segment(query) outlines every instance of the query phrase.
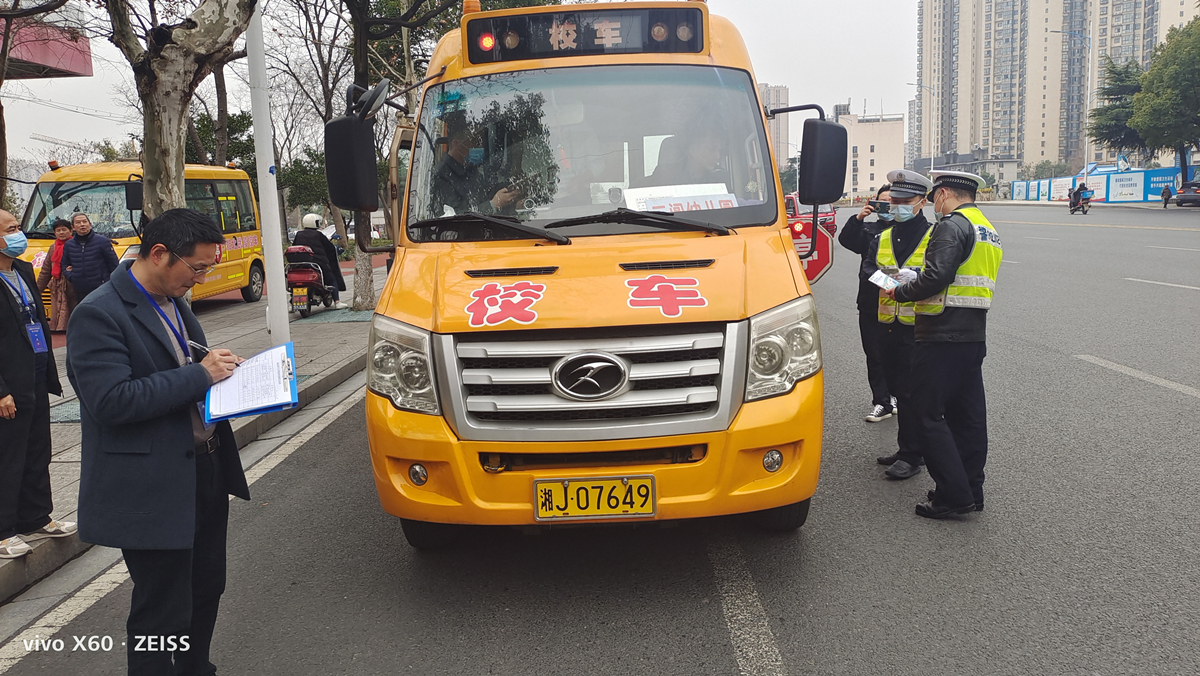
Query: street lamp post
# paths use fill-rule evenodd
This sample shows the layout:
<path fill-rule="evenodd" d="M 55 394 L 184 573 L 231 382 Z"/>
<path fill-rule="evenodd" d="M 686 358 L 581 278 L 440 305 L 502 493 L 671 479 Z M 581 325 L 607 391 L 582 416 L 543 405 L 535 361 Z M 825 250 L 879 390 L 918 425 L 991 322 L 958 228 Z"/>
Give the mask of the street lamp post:
<path fill-rule="evenodd" d="M 933 106 L 935 115 L 933 125 L 933 136 L 930 147 L 931 157 L 930 170 L 933 170 L 936 162 L 937 152 L 935 145 L 938 141 L 937 133 L 938 131 L 938 124 L 940 116 L 940 110 L 938 94 L 936 89 L 927 85 L 916 83 L 905 83 L 910 86 L 917 86 L 929 90 L 933 96 L 934 101 Z M 924 136 L 924 119 L 922 125 L 922 133 Z"/>
<path fill-rule="evenodd" d="M 1087 94 L 1085 98 L 1085 120 L 1083 132 L 1084 136 L 1084 167 L 1086 167 L 1092 155 L 1091 140 L 1086 130 L 1086 125 L 1090 120 L 1090 115 L 1094 98 L 1094 92 L 1092 86 L 1092 75 L 1093 71 L 1090 54 L 1091 48 L 1091 37 L 1085 34 L 1073 31 L 1062 31 L 1054 30 L 1050 32 L 1082 40 L 1085 46 L 1085 54 L 1087 73 L 1085 84 Z"/>

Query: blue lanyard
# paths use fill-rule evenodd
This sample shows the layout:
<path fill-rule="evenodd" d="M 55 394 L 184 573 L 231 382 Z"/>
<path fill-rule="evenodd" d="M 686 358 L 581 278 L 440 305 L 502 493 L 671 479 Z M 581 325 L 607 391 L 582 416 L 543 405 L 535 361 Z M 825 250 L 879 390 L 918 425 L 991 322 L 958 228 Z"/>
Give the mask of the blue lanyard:
<path fill-rule="evenodd" d="M 174 299 L 171 299 L 172 303 L 177 319 L 179 329 L 170 321 L 159 305 L 144 287 L 131 272 L 127 272 L 133 282 L 144 295 L 158 314 L 170 329 L 178 343 L 184 356 L 188 364 L 192 363 L 191 353 L 187 341 L 182 333 L 183 327 L 182 318 Z"/>
<path fill-rule="evenodd" d="M 34 324 L 36 319 L 35 309 L 33 303 L 32 297 L 27 297 L 27 288 L 19 272 L 17 274 L 18 286 L 14 286 L 4 275 L 0 275 L 0 279 L 3 279 L 7 286 L 20 295 L 22 307 L 22 310 L 26 317 L 29 324 Z"/>

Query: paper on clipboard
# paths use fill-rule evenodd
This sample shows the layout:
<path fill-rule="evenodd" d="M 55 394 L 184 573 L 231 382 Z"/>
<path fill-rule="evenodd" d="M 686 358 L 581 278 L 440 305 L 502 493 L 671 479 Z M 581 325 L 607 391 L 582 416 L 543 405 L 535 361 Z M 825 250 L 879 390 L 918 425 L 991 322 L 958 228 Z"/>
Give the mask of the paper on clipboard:
<path fill-rule="evenodd" d="M 267 350 L 239 364 L 231 376 L 211 386 L 206 399 L 205 417 L 209 422 L 274 410 L 289 408 L 298 402 L 294 368 L 294 354 L 291 342 Z"/>
<path fill-rule="evenodd" d="M 898 281 L 887 275 L 880 270 L 876 270 L 867 280 L 871 282 L 885 290 L 892 289 L 901 285 Z"/>

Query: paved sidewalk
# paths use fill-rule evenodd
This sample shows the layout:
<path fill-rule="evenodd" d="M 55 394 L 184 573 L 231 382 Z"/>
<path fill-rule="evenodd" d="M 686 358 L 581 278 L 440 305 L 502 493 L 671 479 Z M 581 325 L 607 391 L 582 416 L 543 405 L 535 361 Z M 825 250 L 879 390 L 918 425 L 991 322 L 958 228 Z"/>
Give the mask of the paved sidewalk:
<path fill-rule="evenodd" d="M 372 313 L 321 309 L 304 319 L 290 313 L 291 338 L 294 343 L 300 400 L 298 408 L 233 420 L 233 428 L 241 450 L 312 401 L 341 384 L 365 367 L 367 334 Z M 51 396 L 52 461 L 50 469 L 54 506 L 52 518 L 76 522 L 80 457 L 79 402 L 65 374 L 65 347 L 54 350 L 64 391 L 62 398 Z M 196 301 L 193 308 L 205 331 L 209 346 L 228 348 L 242 356 L 251 356 L 271 346 L 271 340 L 265 329 L 267 302 L 245 303 L 239 296 L 237 300 L 220 298 Z M 18 559 L 0 560 L 0 604 L 91 547 L 74 537 L 33 542 L 33 552 Z M 386 278 L 386 270 L 380 260 L 375 270 L 375 288 L 377 295 Z M 347 287 L 352 289 L 352 271 L 347 276 Z"/>

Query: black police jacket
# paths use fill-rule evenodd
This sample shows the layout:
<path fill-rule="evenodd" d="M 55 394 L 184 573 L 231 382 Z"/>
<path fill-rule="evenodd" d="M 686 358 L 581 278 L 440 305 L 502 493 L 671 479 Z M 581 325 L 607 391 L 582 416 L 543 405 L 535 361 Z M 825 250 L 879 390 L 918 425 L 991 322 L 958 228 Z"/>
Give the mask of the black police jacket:
<path fill-rule="evenodd" d="M 976 239 L 976 231 L 966 217 L 959 214 L 952 214 L 935 224 L 926 251 L 924 268 L 916 281 L 897 287 L 895 296 L 898 301 L 910 302 L 930 297 L 947 289 L 954 280 L 958 269 L 971 255 Z M 919 342 L 983 342 L 986 338 L 986 322 L 987 310 L 971 308 L 946 307 L 940 315 L 916 315 L 915 340 Z M 960 208 L 976 207 L 973 203 L 965 203 Z"/>

